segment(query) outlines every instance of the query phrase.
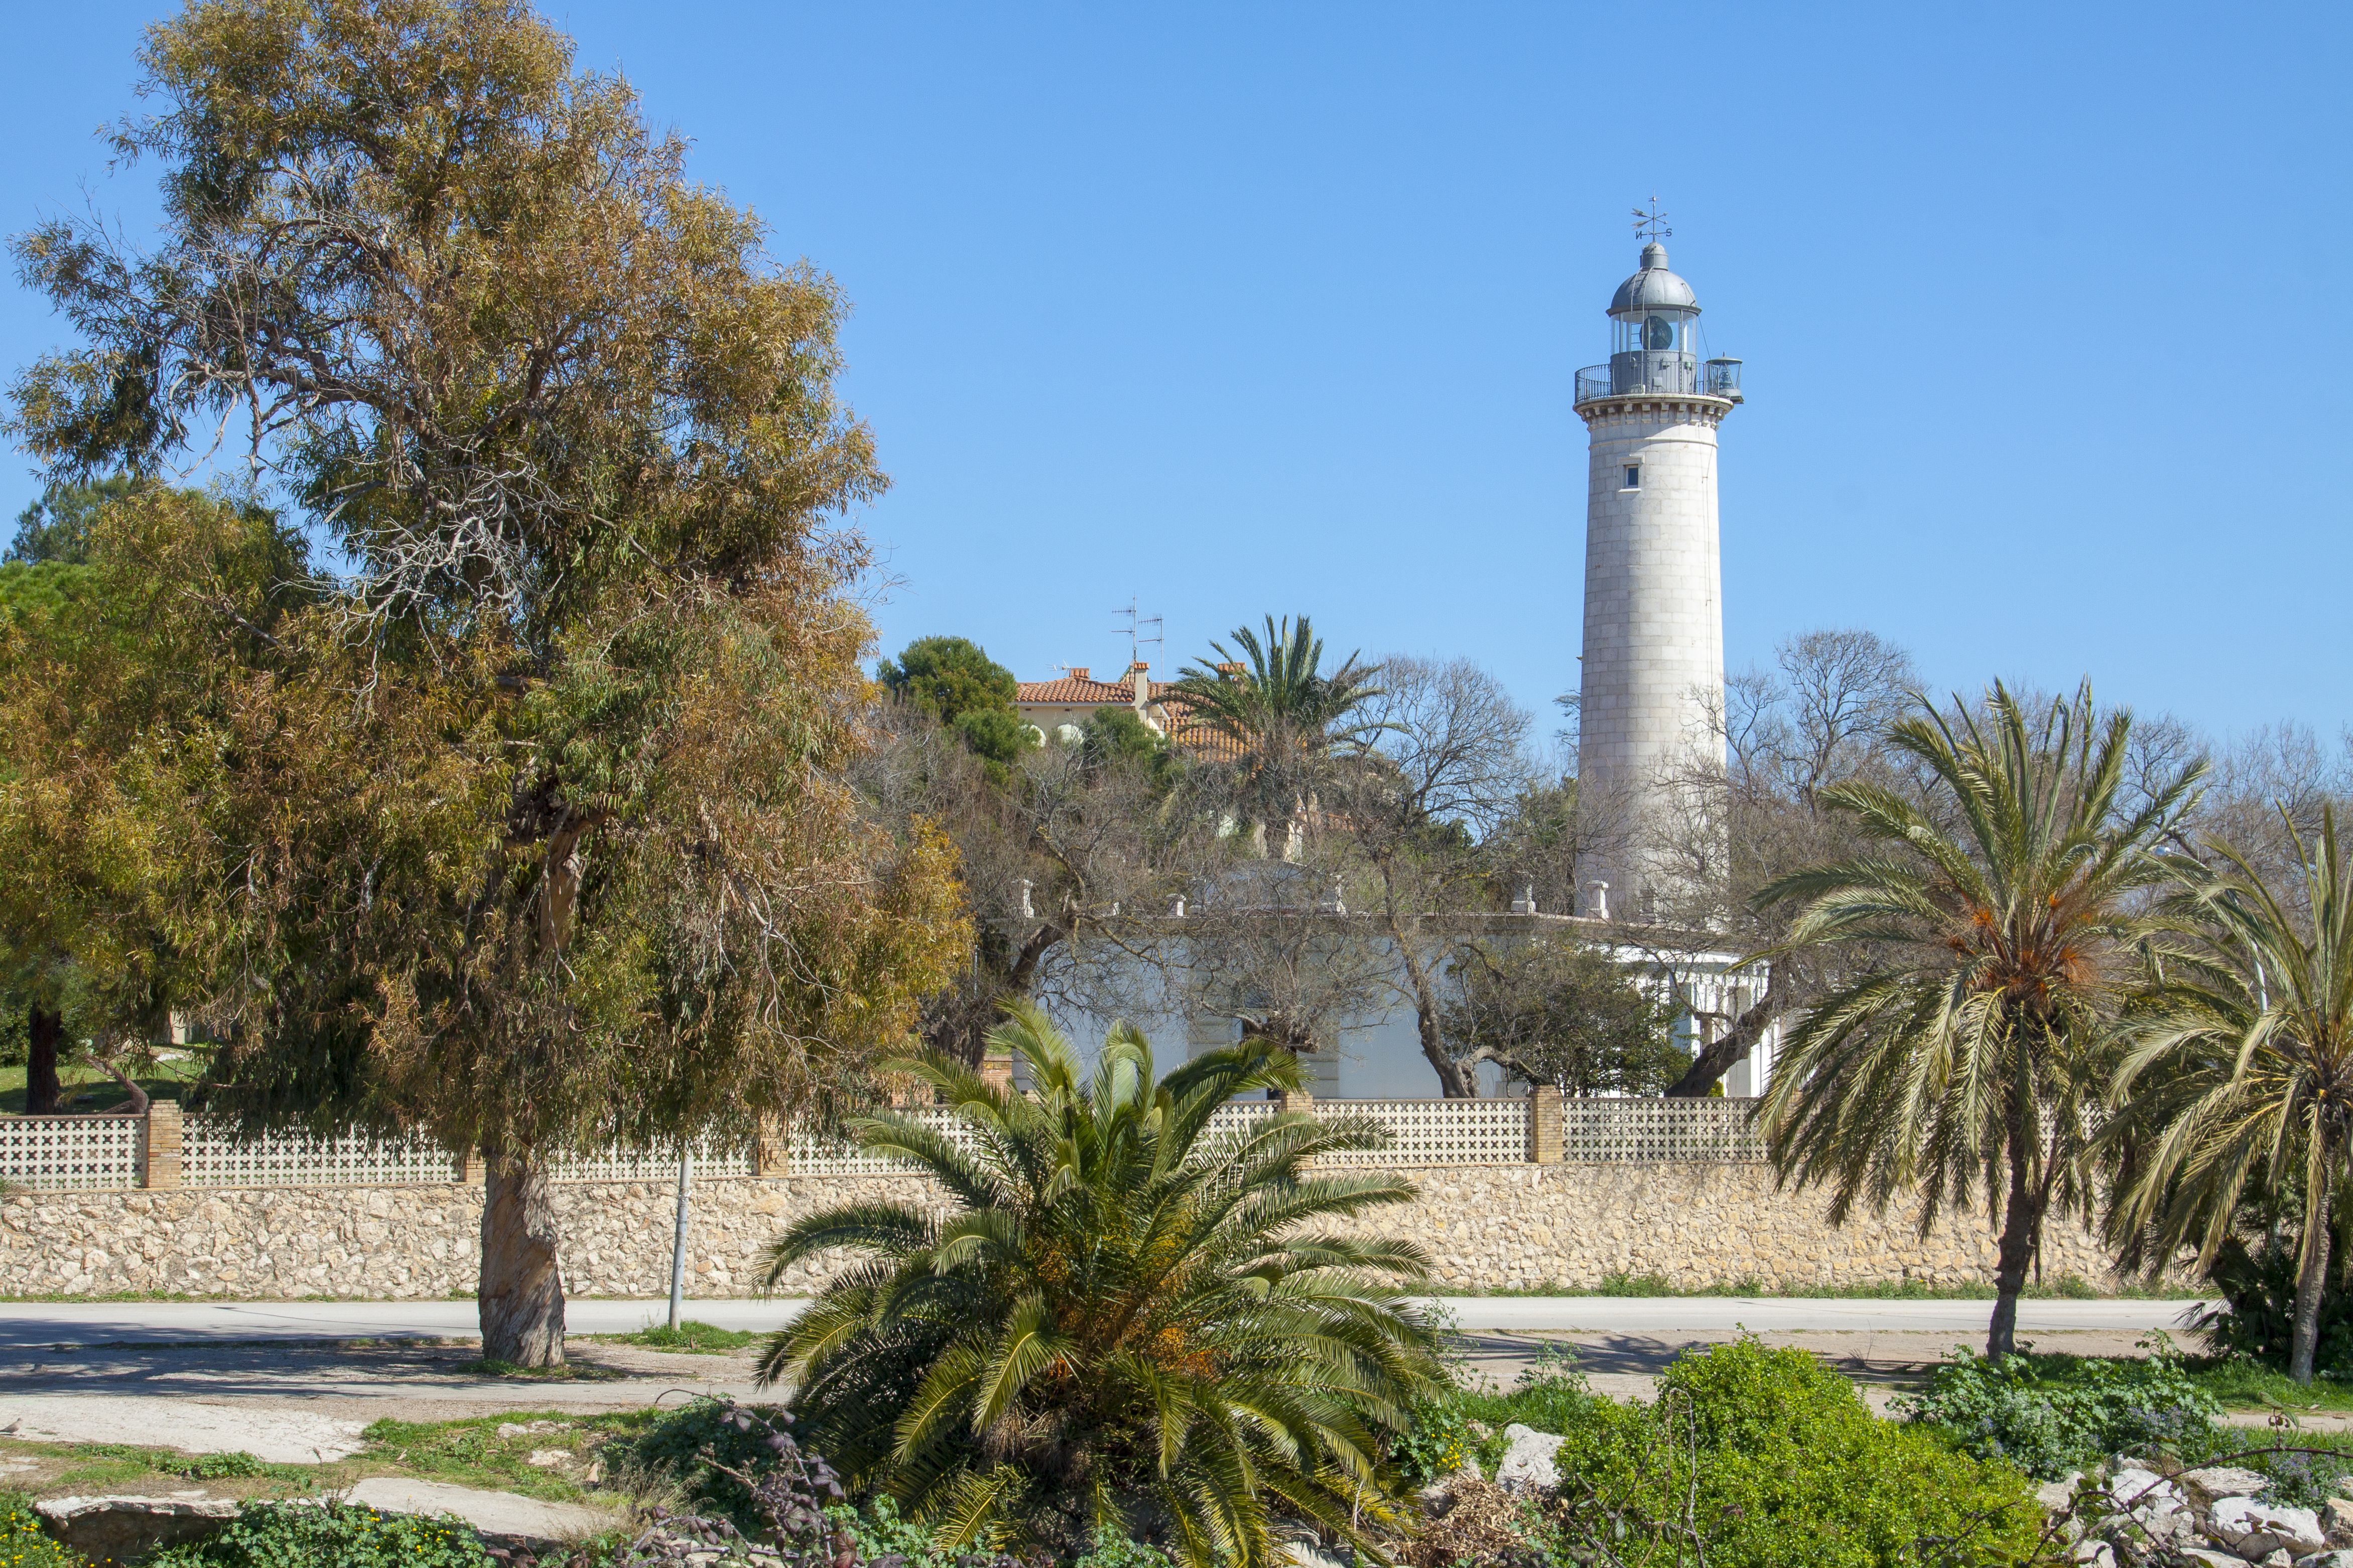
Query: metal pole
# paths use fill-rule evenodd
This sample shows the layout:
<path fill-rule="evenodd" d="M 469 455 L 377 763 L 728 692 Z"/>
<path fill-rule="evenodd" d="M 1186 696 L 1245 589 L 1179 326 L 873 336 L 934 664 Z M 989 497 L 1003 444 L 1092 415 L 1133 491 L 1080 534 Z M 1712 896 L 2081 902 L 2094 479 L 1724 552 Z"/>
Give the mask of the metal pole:
<path fill-rule="evenodd" d="M 681 1144 L 680 1158 L 676 1204 L 674 1239 L 669 1307 L 669 1327 L 675 1331 L 681 1327 L 689 1215 L 689 1187 L 691 1176 L 691 1152 Z"/>

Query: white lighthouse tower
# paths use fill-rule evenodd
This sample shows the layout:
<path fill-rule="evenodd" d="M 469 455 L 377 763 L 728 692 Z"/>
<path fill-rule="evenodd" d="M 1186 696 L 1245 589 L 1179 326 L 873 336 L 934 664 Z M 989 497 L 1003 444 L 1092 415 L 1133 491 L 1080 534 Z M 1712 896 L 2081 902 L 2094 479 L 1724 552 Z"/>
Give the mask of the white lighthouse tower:
<path fill-rule="evenodd" d="M 1700 308 L 1691 286 L 1670 269 L 1656 212 L 1642 216 L 1640 269 L 1619 287 L 1609 307 L 1614 339 L 1610 362 L 1577 373 L 1575 407 L 1590 432 L 1578 754 L 1580 805 L 1609 828 L 1597 864 L 1579 873 L 1588 891 L 1583 912 L 1642 919 L 1660 888 L 1641 846 L 1675 803 L 1672 779 L 1694 759 L 1722 761 L 1723 650 L 1716 470 L 1718 426 L 1741 399 L 1739 360 L 1701 358 L 1696 338 Z"/>

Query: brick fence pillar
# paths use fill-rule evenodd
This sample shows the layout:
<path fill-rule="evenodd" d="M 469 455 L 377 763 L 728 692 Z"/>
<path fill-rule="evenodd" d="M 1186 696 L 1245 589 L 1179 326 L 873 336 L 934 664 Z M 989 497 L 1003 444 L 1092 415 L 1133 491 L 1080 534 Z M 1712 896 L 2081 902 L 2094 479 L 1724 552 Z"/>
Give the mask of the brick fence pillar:
<path fill-rule="evenodd" d="M 469 1147 L 458 1154 L 453 1161 L 452 1181 L 461 1184 L 484 1185 L 486 1179 L 485 1163 L 478 1148 Z"/>
<path fill-rule="evenodd" d="M 979 1068 L 979 1075 L 984 1082 L 1004 1092 L 1010 1093 L 1013 1089 L 1013 1058 L 1008 1054 L 991 1054 L 984 1057 Z"/>
<path fill-rule="evenodd" d="M 1311 1091 L 1302 1090 L 1279 1091 L 1273 1098 L 1279 1112 L 1292 1112 L 1313 1113 L 1314 1099 Z"/>
<path fill-rule="evenodd" d="M 1557 1085 L 1536 1085 L 1531 1089 L 1528 1100 L 1527 1159 L 1532 1163 L 1549 1164 L 1561 1163 L 1563 1156 L 1563 1095 Z"/>
<path fill-rule="evenodd" d="M 142 1125 L 142 1186 L 151 1189 L 175 1189 L 181 1187 L 183 1175 L 184 1126 L 181 1106 L 174 1100 L 152 1100 Z"/>

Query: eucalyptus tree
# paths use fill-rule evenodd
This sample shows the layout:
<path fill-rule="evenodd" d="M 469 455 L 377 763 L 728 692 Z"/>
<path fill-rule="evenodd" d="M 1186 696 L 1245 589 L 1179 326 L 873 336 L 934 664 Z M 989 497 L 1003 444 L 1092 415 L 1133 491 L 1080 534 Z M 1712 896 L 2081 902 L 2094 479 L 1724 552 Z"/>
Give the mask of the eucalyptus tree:
<path fill-rule="evenodd" d="M 683 139 L 650 132 L 624 81 L 573 69 L 570 42 L 518 0 L 199 0 L 147 32 L 139 92 L 156 110 L 123 123 L 115 148 L 160 169 L 164 217 L 158 247 L 138 254 L 100 225 L 57 219 L 16 240 L 21 272 L 72 321 L 81 345 L 38 360 L 16 382 L 14 433 L 63 482 L 120 468 L 142 476 L 215 453 L 217 441 L 352 565 L 332 601 L 275 635 L 282 668 L 248 692 L 219 794 L 248 807 L 212 999 L 235 1023 L 215 1099 L 256 1121 L 359 1119 L 482 1149 L 487 1174 L 480 1300 L 486 1355 L 534 1366 L 562 1359 L 562 1297 L 549 1173 L 564 1152 L 612 1141 L 649 1147 L 786 1110 L 815 1091 L 855 1089 L 864 1059 L 898 1040 L 961 946 L 946 847 L 934 831 L 879 832 L 841 773 L 863 742 L 865 623 L 844 592 L 866 557 L 839 516 L 883 489 L 869 434 L 836 398 L 840 292 L 808 266 L 777 266 L 753 216 L 685 176 Z"/>
<path fill-rule="evenodd" d="M 2131 1182 L 2117 1202 L 2115 1222 L 2161 1262 L 2193 1246 L 2206 1262 L 2230 1237 L 2242 1199 L 2256 1192 L 2288 1192 L 2302 1218 L 2288 1373 L 2300 1384 L 2313 1380 L 2323 1294 L 2329 1274 L 2332 1205 L 2353 1149 L 2353 874 L 2339 842 L 2334 804 L 2323 804 L 2310 840 L 2281 807 L 2296 860 L 2293 879 L 2267 879 L 2241 847 L 2208 839 L 2204 857 L 2175 856 L 2169 862 L 2183 885 L 2169 909 L 2182 944 L 2165 953 L 2151 990 L 2134 1005 L 2128 1048 L 2110 1093 L 2120 1139 L 2132 1144 Z"/>
<path fill-rule="evenodd" d="M 857 1259 L 766 1344 L 760 1378 L 790 1384 L 805 1435 L 856 1484 L 892 1496 L 948 1550 L 981 1545 L 1071 1559 L 1106 1534 L 1151 1540 L 1188 1568 L 1261 1568 L 1282 1561 L 1271 1527 L 1284 1515 L 1366 1550 L 1400 1506 L 1381 1454 L 1440 1382 L 1433 1325 L 1405 1291 L 1424 1277 L 1424 1256 L 1412 1243 L 1345 1235 L 1336 1225 L 1410 1201 L 1414 1188 L 1388 1173 L 1316 1170 L 1317 1157 L 1376 1148 L 1384 1135 L 1369 1122 L 1283 1111 L 1225 1130 L 1211 1120 L 1235 1096 L 1302 1083 L 1293 1056 L 1264 1039 L 1211 1051 L 1157 1076 L 1148 1043 L 1127 1025 L 1111 1032 L 1091 1076 L 1039 1010 L 1021 1005 L 992 1038 L 1020 1062 L 1031 1091 L 1013 1094 L 938 1052 L 903 1065 L 953 1110 L 953 1130 L 891 1112 L 852 1124 L 864 1150 L 910 1161 L 935 1183 L 944 1205 L 892 1200 L 847 1205 L 800 1219 L 770 1249 L 770 1285 L 796 1264 L 845 1248 Z"/>
<path fill-rule="evenodd" d="M 2095 711 L 2088 687 L 2034 719 L 1998 683 L 1979 709 L 1925 710 L 1893 725 L 1889 742 L 1923 770 L 1922 795 L 1858 780 L 1828 784 L 1820 798 L 1850 819 L 1868 847 L 1859 855 L 1782 877 L 1760 890 L 1759 902 L 1796 906 L 1781 952 L 1858 941 L 1874 944 L 1875 962 L 1814 1004 L 1788 1037 L 1760 1112 L 1773 1162 L 1785 1182 L 1831 1187 L 1832 1220 L 1916 1193 L 1924 1230 L 1948 1209 L 1967 1210 L 1981 1190 L 2000 1232 L 1989 1354 L 2012 1350 L 2018 1300 L 2050 1213 L 2087 1209 L 2095 1198 L 2094 1142 L 2116 1054 L 2116 1027 L 2156 924 L 2155 892 L 2167 875 L 2156 851 L 2194 800 L 2202 763 L 2178 767 L 2128 811 L 2117 800 L 2132 730 L 2128 713 Z"/>

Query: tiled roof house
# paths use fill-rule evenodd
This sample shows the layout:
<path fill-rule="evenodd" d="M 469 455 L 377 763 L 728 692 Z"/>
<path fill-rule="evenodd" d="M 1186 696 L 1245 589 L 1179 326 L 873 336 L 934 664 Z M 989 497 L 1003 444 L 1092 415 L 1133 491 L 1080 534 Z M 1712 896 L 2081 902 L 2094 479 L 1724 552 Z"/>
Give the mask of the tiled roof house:
<path fill-rule="evenodd" d="M 1231 742 L 1188 722 L 1189 708 L 1174 682 L 1152 680 L 1147 663 L 1136 660 L 1118 680 L 1095 679 L 1087 667 L 1071 667 L 1060 679 L 1017 683 L 1016 707 L 1022 720 L 1051 739 L 1062 724 L 1082 727 L 1092 713 L 1112 705 L 1130 707 L 1148 727 L 1164 735 L 1172 735 L 1180 747 L 1198 755 L 1223 757 L 1232 752 Z M 1226 672 L 1239 676 L 1239 665 Z"/>

